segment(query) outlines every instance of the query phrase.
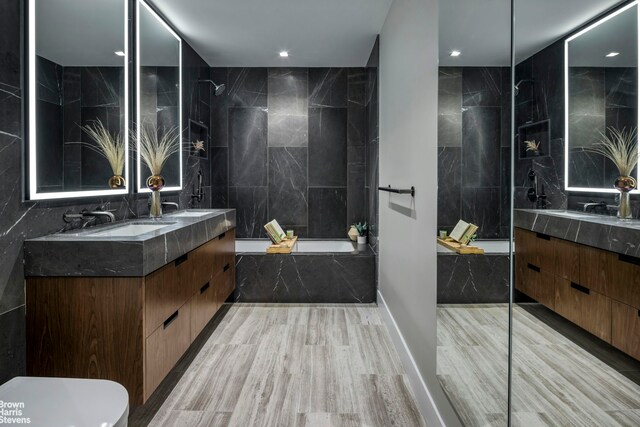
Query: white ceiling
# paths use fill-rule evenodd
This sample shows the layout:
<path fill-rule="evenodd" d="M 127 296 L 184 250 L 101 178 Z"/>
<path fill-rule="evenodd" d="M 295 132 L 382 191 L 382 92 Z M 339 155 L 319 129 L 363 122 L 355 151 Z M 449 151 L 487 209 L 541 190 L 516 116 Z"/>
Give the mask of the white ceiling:
<path fill-rule="evenodd" d="M 115 55 L 115 51 L 124 50 L 124 0 L 47 0 L 36 2 L 36 53 L 41 56 L 63 66 L 120 66 L 124 65 L 123 58 Z"/>
<path fill-rule="evenodd" d="M 364 66 L 372 49 L 376 36 L 380 31 L 393 0 L 180 0 L 150 0 L 163 14 L 167 16 L 185 39 L 211 66 L 253 66 L 268 67 L 289 66 L 293 67 Z M 281 59 L 277 54 L 282 50 L 290 51 L 289 59 Z"/>
<path fill-rule="evenodd" d="M 638 12 L 637 7 L 632 7 L 612 18 L 599 24 L 569 42 L 569 64 L 573 67 L 638 67 Z M 619 52 L 618 56 L 607 58 L 606 54 L 612 52 Z"/>
<path fill-rule="evenodd" d="M 508 66 L 510 62 L 510 0 L 448 0 L 440 2 L 440 66 Z M 622 0 L 515 0 L 515 31 L 516 62 L 518 63 L 541 50 L 608 9 L 623 2 Z M 460 50 L 463 54 L 455 59 L 448 55 L 453 50 Z"/>

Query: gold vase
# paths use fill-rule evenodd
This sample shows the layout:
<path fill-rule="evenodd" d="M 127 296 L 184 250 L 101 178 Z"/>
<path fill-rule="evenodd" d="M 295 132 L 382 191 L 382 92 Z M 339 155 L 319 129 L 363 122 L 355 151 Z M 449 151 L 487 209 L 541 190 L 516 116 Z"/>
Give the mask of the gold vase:
<path fill-rule="evenodd" d="M 150 218 L 162 218 L 162 208 L 160 190 L 165 186 L 165 181 L 163 177 L 159 175 L 151 175 L 147 180 L 146 185 L 152 192 L 151 196 L 150 213 Z"/>
<path fill-rule="evenodd" d="M 618 209 L 617 217 L 623 219 L 627 219 L 632 218 L 632 213 L 630 203 L 630 191 L 634 190 L 637 186 L 637 182 L 636 179 L 630 176 L 621 176 L 616 179 L 614 186 L 620 193 L 620 201 Z"/>
<path fill-rule="evenodd" d="M 126 182 L 125 178 L 121 175 L 112 175 L 114 176 L 110 177 L 108 182 L 109 188 L 114 189 L 121 189 L 125 187 L 126 186 Z"/>

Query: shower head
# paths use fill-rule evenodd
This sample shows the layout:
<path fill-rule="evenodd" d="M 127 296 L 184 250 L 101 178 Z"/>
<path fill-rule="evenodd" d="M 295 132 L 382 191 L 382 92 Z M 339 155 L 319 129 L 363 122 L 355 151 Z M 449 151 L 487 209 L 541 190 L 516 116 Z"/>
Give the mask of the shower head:
<path fill-rule="evenodd" d="M 517 96 L 518 96 L 520 89 L 520 85 L 527 82 L 533 83 L 535 81 L 531 79 L 521 79 L 514 87 L 514 95 Z"/>
<path fill-rule="evenodd" d="M 213 85 L 214 87 L 214 94 L 215 96 L 219 96 L 223 94 L 226 87 L 225 84 L 218 85 L 214 82 L 212 80 L 204 79 L 200 79 L 202 80 L 198 80 L 198 82 L 203 83 L 209 83 Z"/>

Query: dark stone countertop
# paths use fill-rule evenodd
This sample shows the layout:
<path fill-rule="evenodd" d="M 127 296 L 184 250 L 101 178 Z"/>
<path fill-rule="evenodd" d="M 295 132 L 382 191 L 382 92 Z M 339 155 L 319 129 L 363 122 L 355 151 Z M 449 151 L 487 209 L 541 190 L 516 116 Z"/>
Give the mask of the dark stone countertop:
<path fill-rule="evenodd" d="M 516 209 L 514 213 L 514 226 L 581 244 L 617 253 L 640 257 L 640 220 L 636 219 L 622 220 L 614 216 L 609 216 L 585 213 L 574 211 L 550 210 Z"/>
<path fill-rule="evenodd" d="M 52 234 L 28 240 L 24 242 L 25 276 L 89 276 L 93 277 L 114 276 L 140 277 L 145 276 L 190 251 L 236 226 L 236 209 L 215 209 L 213 210 L 189 210 L 189 212 L 208 212 L 202 216 L 194 217 L 176 216 L 185 211 L 168 213 L 159 219 L 142 218 L 94 227 L 79 231 Z M 164 227 L 135 236 L 96 236 L 95 233 L 107 231 L 131 224 L 168 224 Z"/>

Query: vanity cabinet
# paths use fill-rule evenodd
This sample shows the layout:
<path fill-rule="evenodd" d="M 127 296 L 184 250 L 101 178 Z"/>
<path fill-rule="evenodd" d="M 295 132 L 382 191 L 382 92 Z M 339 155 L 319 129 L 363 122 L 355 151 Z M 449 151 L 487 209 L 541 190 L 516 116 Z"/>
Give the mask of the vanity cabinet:
<path fill-rule="evenodd" d="M 516 270 L 515 285 L 516 289 L 558 313 L 562 316 L 635 358 L 640 360 L 640 259 L 579 244 L 522 229 L 517 227 L 515 232 L 516 246 Z"/>
<path fill-rule="evenodd" d="M 147 400 L 235 289 L 235 230 L 231 229 L 144 277 L 26 277 L 27 319 L 27 375 L 109 379 L 120 383 L 128 389 L 131 405 L 140 405 Z"/>

